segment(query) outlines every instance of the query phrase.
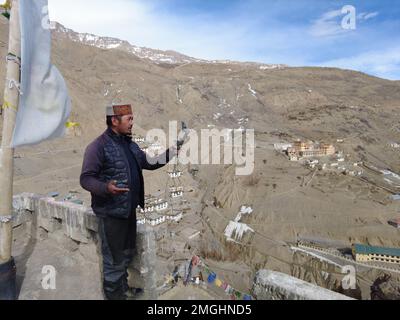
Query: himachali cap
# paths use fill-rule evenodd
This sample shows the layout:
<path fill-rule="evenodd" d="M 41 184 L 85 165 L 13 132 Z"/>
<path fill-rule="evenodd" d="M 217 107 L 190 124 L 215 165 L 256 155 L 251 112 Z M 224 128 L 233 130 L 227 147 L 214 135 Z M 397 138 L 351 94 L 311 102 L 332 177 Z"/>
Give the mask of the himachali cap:
<path fill-rule="evenodd" d="M 117 105 L 107 106 L 106 111 L 106 116 L 117 116 L 132 115 L 132 108 L 130 104 L 125 104 L 127 105 Z"/>

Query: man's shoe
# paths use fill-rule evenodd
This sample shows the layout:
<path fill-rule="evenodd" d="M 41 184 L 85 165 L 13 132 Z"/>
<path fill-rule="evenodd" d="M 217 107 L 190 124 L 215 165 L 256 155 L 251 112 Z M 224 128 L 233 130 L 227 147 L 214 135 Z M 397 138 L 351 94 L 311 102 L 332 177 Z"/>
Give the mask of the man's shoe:
<path fill-rule="evenodd" d="M 136 299 L 143 295 L 144 291 L 142 288 L 137 288 L 129 287 L 127 291 L 124 292 L 124 294 L 127 298 L 128 299 Z"/>
<path fill-rule="evenodd" d="M 126 295 L 121 293 L 122 292 L 113 292 L 115 293 L 109 292 L 104 292 L 104 293 L 106 300 L 127 300 L 127 296 Z"/>

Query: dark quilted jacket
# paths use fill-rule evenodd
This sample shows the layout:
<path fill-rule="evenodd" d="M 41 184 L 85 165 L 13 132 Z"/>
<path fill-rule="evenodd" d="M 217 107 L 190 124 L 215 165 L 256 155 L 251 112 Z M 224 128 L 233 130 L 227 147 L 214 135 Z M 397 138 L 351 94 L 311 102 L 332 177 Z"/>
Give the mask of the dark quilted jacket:
<path fill-rule="evenodd" d="M 125 219 L 129 217 L 130 213 L 134 212 L 136 208 L 132 208 L 132 201 L 130 192 L 117 195 L 108 194 L 107 187 L 108 183 L 113 180 L 120 181 L 127 181 L 130 189 L 138 193 L 139 206 L 144 208 L 144 183 L 142 170 L 155 170 L 164 166 L 169 160 L 169 150 L 164 154 L 155 159 L 148 160 L 146 154 L 130 138 L 118 135 L 109 128 L 99 137 L 88 146 L 85 152 L 80 180 L 80 185 L 92 194 L 92 208 L 95 214 L 100 217 L 107 217 L 107 216 Z M 129 163 L 122 146 L 122 139 L 127 139 L 130 149 L 133 154 L 139 169 L 140 186 L 133 186 L 131 180 L 131 172 L 129 167 Z"/>

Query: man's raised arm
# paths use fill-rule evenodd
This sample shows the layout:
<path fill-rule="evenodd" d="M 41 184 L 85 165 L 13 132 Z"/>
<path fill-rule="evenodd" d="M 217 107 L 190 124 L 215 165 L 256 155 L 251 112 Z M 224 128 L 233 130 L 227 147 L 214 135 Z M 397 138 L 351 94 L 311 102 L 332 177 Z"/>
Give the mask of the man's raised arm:
<path fill-rule="evenodd" d="M 162 154 L 158 156 L 154 157 L 149 157 L 144 151 L 139 148 L 137 148 L 138 156 L 139 156 L 142 168 L 146 170 L 152 170 L 150 171 L 156 170 L 165 166 L 177 153 L 177 151 L 176 147 L 171 147 Z"/>

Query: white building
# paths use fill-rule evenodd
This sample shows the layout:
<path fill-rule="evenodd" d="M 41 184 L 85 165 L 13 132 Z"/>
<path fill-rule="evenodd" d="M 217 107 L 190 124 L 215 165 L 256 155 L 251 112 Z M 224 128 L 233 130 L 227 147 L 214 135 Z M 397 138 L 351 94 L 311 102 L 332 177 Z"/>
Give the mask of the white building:
<path fill-rule="evenodd" d="M 170 178 L 178 178 L 182 176 L 182 172 L 181 171 L 178 171 L 174 172 L 170 172 L 168 173 Z"/>
<path fill-rule="evenodd" d="M 165 218 L 167 218 L 167 220 L 171 221 L 178 222 L 183 219 L 183 214 L 184 213 L 181 212 L 177 213 L 173 215 L 169 215 Z"/>
<path fill-rule="evenodd" d="M 158 211 L 162 211 L 168 209 L 168 205 L 169 206 L 168 202 L 164 202 L 166 201 L 159 203 L 155 206 L 155 210 Z"/>
<path fill-rule="evenodd" d="M 145 142 L 145 138 L 141 137 L 135 137 L 133 140 L 133 141 L 138 142 Z"/>
<path fill-rule="evenodd" d="M 162 148 L 162 146 L 158 143 L 152 143 L 150 146 L 151 149 L 154 150 L 161 150 Z"/>
<path fill-rule="evenodd" d="M 183 187 L 181 186 L 179 187 L 170 187 L 170 192 L 176 192 L 183 191 Z"/>
<path fill-rule="evenodd" d="M 274 149 L 277 151 L 287 151 L 288 149 L 293 147 L 293 145 L 289 143 L 277 143 L 275 144 L 274 145 Z"/>
<path fill-rule="evenodd" d="M 146 218 L 146 223 L 152 226 L 156 226 L 160 225 L 166 221 L 166 217 L 165 216 L 151 215 Z"/>
<path fill-rule="evenodd" d="M 179 191 L 175 192 L 172 192 L 171 195 L 172 198 L 176 198 L 184 196 L 183 195 L 183 191 Z"/>
<path fill-rule="evenodd" d="M 142 213 L 151 213 L 155 211 L 162 211 L 168 209 L 169 205 L 169 203 L 163 199 L 157 199 L 153 197 L 147 197 L 146 200 L 145 208 L 144 210 L 142 209 L 139 211 Z"/>

